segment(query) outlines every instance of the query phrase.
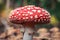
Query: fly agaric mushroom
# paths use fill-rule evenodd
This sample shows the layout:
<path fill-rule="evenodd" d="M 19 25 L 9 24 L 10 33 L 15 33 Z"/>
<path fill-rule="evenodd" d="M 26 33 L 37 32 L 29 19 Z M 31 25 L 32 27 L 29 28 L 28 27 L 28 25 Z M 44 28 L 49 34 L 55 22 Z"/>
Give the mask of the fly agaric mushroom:
<path fill-rule="evenodd" d="M 26 6 L 22 7 L 21 7 L 14 10 L 12 10 L 10 17 L 9 15 L 10 22 L 18 24 L 21 24 L 25 26 L 25 31 L 24 35 L 23 40 L 32 40 L 33 34 L 33 31 L 35 27 L 34 26 L 34 25 L 39 23 L 42 24 L 46 24 L 50 22 L 50 16 L 49 11 L 48 13 L 45 9 L 31 5 Z M 30 31 L 32 34 L 30 36 L 29 33 Z"/>

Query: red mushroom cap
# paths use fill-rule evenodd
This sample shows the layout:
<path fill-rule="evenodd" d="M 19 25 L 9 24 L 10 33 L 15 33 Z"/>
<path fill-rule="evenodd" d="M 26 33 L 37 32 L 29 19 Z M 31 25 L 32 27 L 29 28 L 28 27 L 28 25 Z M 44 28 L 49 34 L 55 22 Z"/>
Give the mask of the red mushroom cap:
<path fill-rule="evenodd" d="M 50 16 L 49 12 L 48 12 L 44 9 L 39 7 L 28 5 L 30 6 L 27 6 L 21 7 L 11 11 L 11 16 L 10 14 L 9 18 L 12 23 L 17 23 L 21 24 L 30 22 L 35 23 L 42 23 L 40 24 L 44 23 L 42 24 L 46 23 L 45 24 L 50 22 Z"/>

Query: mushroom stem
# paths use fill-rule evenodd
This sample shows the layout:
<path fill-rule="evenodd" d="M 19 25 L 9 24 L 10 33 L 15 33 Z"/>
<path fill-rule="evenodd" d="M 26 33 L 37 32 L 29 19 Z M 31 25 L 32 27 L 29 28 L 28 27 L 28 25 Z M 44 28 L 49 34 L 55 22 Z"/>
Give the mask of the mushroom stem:
<path fill-rule="evenodd" d="M 27 23 L 23 24 L 25 27 L 25 31 L 24 35 L 23 40 L 33 40 L 33 36 L 34 28 L 35 30 L 34 24 L 30 23 Z"/>
<path fill-rule="evenodd" d="M 30 32 L 34 31 L 32 30 L 31 29 L 26 27 L 25 30 L 25 31 L 24 35 L 23 40 L 32 40 L 33 38 L 33 34 L 29 34 L 29 30 Z"/>

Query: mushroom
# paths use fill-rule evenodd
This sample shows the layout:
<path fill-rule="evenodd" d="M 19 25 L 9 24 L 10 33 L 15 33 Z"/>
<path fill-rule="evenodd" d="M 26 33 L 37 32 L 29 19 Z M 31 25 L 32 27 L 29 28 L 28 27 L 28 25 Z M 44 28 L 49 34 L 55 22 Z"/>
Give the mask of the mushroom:
<path fill-rule="evenodd" d="M 10 22 L 17 24 L 22 24 L 25 28 L 25 30 L 23 40 L 32 40 L 33 39 L 33 35 L 35 27 L 34 28 L 35 24 L 40 24 L 38 23 L 42 24 L 46 24 L 50 22 L 50 16 L 49 11 L 48 13 L 45 9 L 38 7 L 37 7 L 33 5 L 27 5 L 29 6 L 20 7 L 16 9 L 11 11 L 11 15 L 9 17 Z"/>

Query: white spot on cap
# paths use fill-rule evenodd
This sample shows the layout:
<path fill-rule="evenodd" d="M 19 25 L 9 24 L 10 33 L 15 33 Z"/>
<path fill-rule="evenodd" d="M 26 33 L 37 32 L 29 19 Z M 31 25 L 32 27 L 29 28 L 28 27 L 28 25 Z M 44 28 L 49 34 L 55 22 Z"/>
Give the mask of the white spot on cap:
<path fill-rule="evenodd" d="M 49 14 L 44 14 L 47 15 Z"/>
<path fill-rule="evenodd" d="M 33 18 L 33 16 L 30 16 L 30 18 Z"/>
<path fill-rule="evenodd" d="M 35 9 L 40 9 L 40 7 L 35 7 Z"/>
<path fill-rule="evenodd" d="M 50 15 L 50 13 L 47 14 Z"/>
<path fill-rule="evenodd" d="M 28 19 L 28 17 L 25 18 Z"/>
<path fill-rule="evenodd" d="M 40 16 L 43 16 L 41 13 Z"/>
<path fill-rule="evenodd" d="M 17 10 L 17 11 L 21 9 L 19 8 L 15 10 Z"/>
<path fill-rule="evenodd" d="M 36 12 L 36 10 L 31 10 L 34 12 Z"/>
<path fill-rule="evenodd" d="M 49 12 L 45 10 L 46 14 L 47 13 Z"/>
<path fill-rule="evenodd" d="M 23 9 L 26 11 L 28 9 Z"/>
<path fill-rule="evenodd" d="M 25 14 L 25 16 L 28 16 L 28 14 Z"/>
<path fill-rule="evenodd" d="M 26 14 L 21 14 L 24 16 Z"/>
<path fill-rule="evenodd" d="M 20 8 L 23 9 L 24 9 L 24 7 Z"/>
<path fill-rule="evenodd" d="M 28 11 L 29 14 L 34 14 L 32 12 Z"/>
<path fill-rule="evenodd" d="M 22 18 L 25 19 L 25 17 Z"/>
<path fill-rule="evenodd" d="M 43 20 L 46 21 L 46 19 Z"/>
<path fill-rule="evenodd" d="M 14 16 L 15 18 L 17 17 L 15 16 Z"/>
<path fill-rule="evenodd" d="M 17 18 L 20 20 L 22 18 Z"/>
<path fill-rule="evenodd" d="M 29 10 L 28 13 L 30 13 Z"/>
<path fill-rule="evenodd" d="M 38 18 L 38 15 L 35 15 L 35 18 Z"/>
<path fill-rule="evenodd" d="M 43 8 L 42 11 L 45 11 Z"/>
<path fill-rule="evenodd" d="M 18 14 L 20 12 L 15 13 Z"/>
<path fill-rule="evenodd" d="M 33 14 L 31 11 L 30 14 Z"/>
<path fill-rule="evenodd" d="M 36 12 L 40 13 L 42 11 L 39 10 Z"/>
<path fill-rule="evenodd" d="M 30 8 L 26 8 L 29 10 L 30 10 Z"/>
<path fill-rule="evenodd" d="M 17 14 L 20 16 L 22 14 Z"/>

